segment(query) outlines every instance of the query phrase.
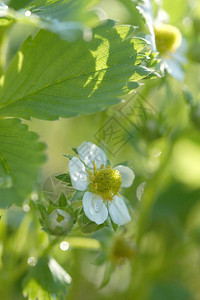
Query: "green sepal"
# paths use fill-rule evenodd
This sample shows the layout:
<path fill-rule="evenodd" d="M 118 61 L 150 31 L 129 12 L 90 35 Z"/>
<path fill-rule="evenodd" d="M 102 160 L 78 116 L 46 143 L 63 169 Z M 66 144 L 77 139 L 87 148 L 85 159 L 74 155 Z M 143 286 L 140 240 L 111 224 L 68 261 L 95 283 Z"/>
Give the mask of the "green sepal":
<path fill-rule="evenodd" d="M 116 166 L 117 166 L 121 165 L 129 167 L 129 165 L 132 163 L 129 161 L 124 161 L 122 162 L 121 162 L 113 166 L 114 169 Z"/>
<path fill-rule="evenodd" d="M 66 183 L 67 183 L 72 186 L 71 179 L 69 172 L 65 172 L 67 173 L 63 173 L 55 176 L 57 179 Z"/>
<path fill-rule="evenodd" d="M 70 155 L 63 154 L 63 156 L 71 160 L 73 157 Z"/>
<path fill-rule="evenodd" d="M 79 155 L 78 154 L 77 148 L 75 148 L 73 147 L 72 149 L 75 153 L 75 154 Z"/>
<path fill-rule="evenodd" d="M 39 211 L 43 220 L 47 221 L 48 217 L 48 214 L 45 208 L 42 204 L 38 203 L 37 206 L 37 208 Z"/>
<path fill-rule="evenodd" d="M 107 219 L 105 222 L 105 226 L 111 230 L 114 231 L 116 231 L 118 227 L 118 225 L 114 223 L 113 222 L 110 217 L 109 215 Z"/>
<path fill-rule="evenodd" d="M 85 192 L 84 191 L 80 191 L 76 190 L 72 197 L 69 199 L 71 201 L 82 200 L 83 196 Z"/>
<path fill-rule="evenodd" d="M 68 203 L 67 204 L 67 200 L 65 194 L 62 192 L 60 196 L 58 201 L 59 205 L 59 207 L 66 207 Z"/>
<path fill-rule="evenodd" d="M 105 226 L 104 223 L 99 225 L 94 222 L 90 221 L 84 213 L 83 213 L 79 216 L 78 220 L 78 223 L 81 231 L 84 233 L 91 233 L 100 229 L 104 227 Z"/>
<path fill-rule="evenodd" d="M 74 212 L 74 218 L 77 220 L 80 214 L 81 210 L 80 206 L 79 208 L 77 208 Z"/>

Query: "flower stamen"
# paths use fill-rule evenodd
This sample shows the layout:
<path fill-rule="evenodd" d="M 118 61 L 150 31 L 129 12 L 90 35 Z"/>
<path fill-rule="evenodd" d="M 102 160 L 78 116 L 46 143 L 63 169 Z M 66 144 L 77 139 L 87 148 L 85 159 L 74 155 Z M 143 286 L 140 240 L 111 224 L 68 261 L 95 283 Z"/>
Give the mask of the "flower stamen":
<path fill-rule="evenodd" d="M 94 176 L 92 172 L 90 171 L 89 170 L 89 174 L 94 180 Z"/>
<path fill-rule="evenodd" d="M 96 164 L 94 160 L 93 159 L 93 164 L 94 172 L 95 174 L 97 167 L 96 169 Z"/>
<path fill-rule="evenodd" d="M 167 24 L 161 24 L 163 25 L 155 26 L 154 27 L 155 37 L 156 41 L 156 45 L 159 52 L 163 55 L 167 56 L 169 51 L 170 52 L 172 53 L 175 52 L 180 45 L 182 40 L 182 37 L 180 31 L 175 26 Z"/>
<path fill-rule="evenodd" d="M 98 170 L 94 169 L 94 173 L 92 175 L 90 174 L 92 180 L 91 181 L 91 186 L 93 190 L 95 193 L 100 195 L 104 200 L 108 200 L 112 201 L 114 196 L 116 195 L 120 196 L 118 192 L 119 192 L 121 186 L 122 180 L 121 175 L 119 171 L 115 169 L 113 169 L 109 166 L 103 169 L 102 167 Z"/>

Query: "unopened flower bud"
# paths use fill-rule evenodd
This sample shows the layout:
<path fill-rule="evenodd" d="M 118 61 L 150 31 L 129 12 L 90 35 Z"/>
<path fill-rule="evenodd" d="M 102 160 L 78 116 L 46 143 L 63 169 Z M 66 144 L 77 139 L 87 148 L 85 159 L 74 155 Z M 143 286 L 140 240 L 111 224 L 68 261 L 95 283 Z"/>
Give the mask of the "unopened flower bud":
<path fill-rule="evenodd" d="M 71 215 L 67 212 L 64 210 L 60 209 L 56 209 L 50 213 L 48 217 L 48 228 L 51 233 L 55 235 L 64 235 L 70 232 L 73 225 L 73 219 Z"/>

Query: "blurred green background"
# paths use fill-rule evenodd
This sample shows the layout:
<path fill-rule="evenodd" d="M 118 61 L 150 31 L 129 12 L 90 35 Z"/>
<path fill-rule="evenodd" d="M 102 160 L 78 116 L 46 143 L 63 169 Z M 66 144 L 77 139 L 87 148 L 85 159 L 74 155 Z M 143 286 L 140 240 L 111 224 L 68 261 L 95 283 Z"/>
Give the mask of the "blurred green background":
<path fill-rule="evenodd" d="M 87 140 L 104 147 L 113 165 L 128 160 L 136 175 L 133 186 L 126 191 L 126 196 L 131 205 L 133 222 L 112 235 L 108 232 L 101 231 L 91 234 L 81 234 L 78 230 L 71 235 L 75 237 L 85 237 L 99 240 L 106 258 L 102 264 L 99 258 L 101 251 L 98 244 L 93 248 L 90 243 L 84 247 L 80 239 L 66 251 L 60 250 L 60 242 L 69 238 L 61 239 L 50 247 L 49 251 L 72 277 L 72 285 L 69 289 L 68 299 L 114 299 L 181 300 L 200 299 L 200 129 L 200 91 L 200 6 L 198 1 L 164 0 L 163 7 L 169 15 L 171 23 L 179 28 L 188 44 L 187 54 L 188 60 L 184 66 L 185 76 L 184 83 L 180 83 L 170 76 L 146 81 L 135 92 L 124 97 L 122 103 L 100 113 L 55 121 L 30 120 L 26 122 L 32 130 L 38 133 L 40 137 L 47 145 L 48 160 L 42 169 L 39 183 L 40 187 L 48 176 L 68 170 L 68 160 L 62 154 L 72 154 L 71 147 L 76 147 Z M 13 207 L 6 214 L 3 210 L 0 231 L 0 300 L 23 299 L 21 291 L 27 270 L 32 267 L 26 263 L 29 257 L 39 258 L 49 243 L 47 234 L 42 231 L 37 216 L 30 212 Z M 129 8 L 130 1 L 104 0 L 99 5 L 109 17 L 123 24 L 141 25 L 136 10 Z M 145 189 L 141 202 L 135 193 L 139 185 L 146 181 Z M 117 138 L 111 134 L 112 129 L 117 131 Z M 193 100 L 188 95 L 188 88 L 193 96 Z M 6 267 L 2 269 L 2 258 Z M 109 282 L 101 287 L 102 282 L 106 283 L 109 277 Z M 130 258 L 126 253 L 131 250 Z M 124 256 L 129 259 L 120 260 Z"/>

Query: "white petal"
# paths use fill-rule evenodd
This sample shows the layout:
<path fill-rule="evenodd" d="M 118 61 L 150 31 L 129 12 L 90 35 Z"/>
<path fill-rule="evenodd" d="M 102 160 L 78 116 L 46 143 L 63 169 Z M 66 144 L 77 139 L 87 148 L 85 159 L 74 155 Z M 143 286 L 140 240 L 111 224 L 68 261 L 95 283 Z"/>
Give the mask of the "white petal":
<path fill-rule="evenodd" d="M 157 13 L 158 14 L 155 21 L 158 25 L 165 23 L 169 23 L 170 19 L 169 21 L 169 16 L 167 12 L 164 10 L 160 8 L 159 9 Z"/>
<path fill-rule="evenodd" d="M 102 197 L 95 194 L 91 192 L 85 192 L 85 193 L 83 197 L 83 207 L 85 214 L 89 219 L 97 224 L 102 224 L 107 219 L 108 215 L 108 211 L 103 201 Z"/>
<path fill-rule="evenodd" d="M 138 187 L 136 191 L 136 195 L 139 201 L 141 201 L 144 191 L 146 184 L 146 182 L 142 182 L 144 183 L 141 183 Z"/>
<path fill-rule="evenodd" d="M 114 169 L 118 170 L 120 173 L 122 178 L 122 182 L 121 187 L 130 187 L 132 185 L 134 178 L 135 180 L 135 175 L 134 173 L 129 167 L 121 165 L 119 165 L 114 168 Z"/>
<path fill-rule="evenodd" d="M 160 70 L 162 74 L 163 77 L 165 75 L 165 71 L 168 71 L 167 59 L 162 58 L 161 62 L 160 63 Z"/>
<path fill-rule="evenodd" d="M 100 168 L 102 164 L 105 164 L 107 160 L 106 154 L 105 154 L 103 150 L 96 145 L 90 142 L 84 142 L 77 148 L 78 154 L 81 159 L 88 167 L 93 168 L 93 162 L 94 160 L 97 167 L 98 168 Z"/>
<path fill-rule="evenodd" d="M 85 171 L 85 167 L 83 163 L 76 157 L 74 157 L 70 160 L 69 165 L 69 171 L 72 184 L 72 186 L 76 189 L 80 191 L 85 191 L 89 183 L 88 176 L 87 172 Z"/>
<path fill-rule="evenodd" d="M 179 47 L 173 55 L 174 59 L 178 61 L 179 63 L 183 64 L 187 62 L 188 60 L 186 56 L 186 54 L 188 50 L 187 42 L 186 42 L 185 38 L 182 37 L 182 41 L 180 46 Z"/>
<path fill-rule="evenodd" d="M 117 196 L 114 196 L 113 201 L 109 203 L 108 210 L 109 208 L 109 213 L 114 223 L 118 225 L 123 225 L 131 221 L 131 218 L 128 210 L 124 201 L 121 197 Z"/>
<path fill-rule="evenodd" d="M 181 82 L 184 80 L 184 73 L 182 68 L 180 64 L 180 63 L 175 60 L 171 58 L 169 59 L 164 59 L 167 66 L 166 68 L 169 74 L 173 76 L 173 77 Z"/>

